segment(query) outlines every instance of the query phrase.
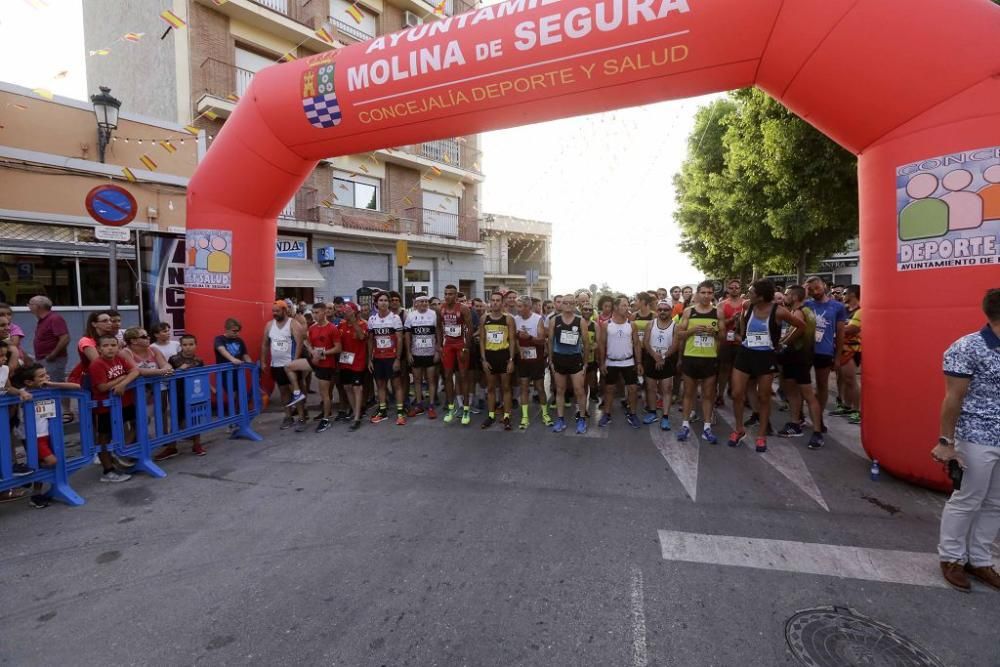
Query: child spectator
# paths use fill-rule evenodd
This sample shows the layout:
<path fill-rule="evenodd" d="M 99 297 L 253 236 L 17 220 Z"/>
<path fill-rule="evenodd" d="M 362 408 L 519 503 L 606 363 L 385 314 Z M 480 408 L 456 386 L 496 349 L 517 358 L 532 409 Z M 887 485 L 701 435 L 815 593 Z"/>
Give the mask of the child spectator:
<path fill-rule="evenodd" d="M 180 352 L 169 359 L 170 366 L 176 371 L 182 373 L 187 370 L 204 366 L 203 361 L 196 356 L 197 341 L 196 337 L 190 334 L 186 334 L 180 338 Z M 172 458 L 179 455 L 176 444 L 171 444 L 163 447 L 154 457 L 154 461 L 159 462 Z M 201 443 L 200 435 L 194 435 L 192 439 L 192 454 L 204 457 L 207 453 Z M 181 429 L 185 428 L 185 416 L 183 397 L 178 395 L 178 416 Z"/>
<path fill-rule="evenodd" d="M 154 339 L 150 346 L 160 352 L 165 360 L 169 360 L 173 356 L 179 353 L 180 349 L 180 345 L 178 341 L 172 339 L 172 332 L 169 324 L 162 322 L 153 325 L 150 329 L 150 333 Z"/>
<path fill-rule="evenodd" d="M 49 425 L 49 421 L 57 416 L 56 399 L 38 400 L 34 405 L 35 432 L 39 466 L 49 468 L 56 466 L 57 460 L 51 448 Z M 36 363 L 18 368 L 12 379 L 12 384 L 19 389 L 22 400 L 29 400 L 33 397 L 29 392 L 33 390 L 56 389 L 75 390 L 81 388 L 78 384 L 67 382 L 55 382 L 50 380 L 47 370 L 41 364 Z M 35 482 L 32 487 L 33 493 L 29 500 L 32 507 L 39 508 L 48 507 L 50 500 L 49 496 L 41 493 L 43 483 Z M 23 424 L 15 428 L 15 434 L 27 444 L 26 430 Z"/>
<path fill-rule="evenodd" d="M 0 340 L 0 394 L 7 394 L 19 396 L 23 400 L 29 400 L 31 395 L 22 389 L 18 389 L 8 382 L 10 374 L 10 369 L 8 365 L 12 348 L 7 342 Z M 14 476 L 25 476 L 35 472 L 25 464 L 16 462 L 16 451 L 13 438 L 9 438 L 12 457 L 14 463 L 12 472 Z M 0 492 L 0 503 L 15 501 L 26 495 L 26 491 L 20 488 Z M 12 427 L 16 427 L 17 421 L 17 412 L 15 408 L 9 408 L 11 415 L 10 423 Z"/>
<path fill-rule="evenodd" d="M 125 424 L 126 440 L 131 443 L 135 423 L 134 392 L 128 392 L 128 385 L 139 377 L 139 371 L 129 359 L 119 353 L 118 337 L 111 333 L 101 335 L 97 338 L 99 357 L 91 362 L 88 369 L 93 399 L 97 401 L 107 400 L 112 392 L 122 398 L 122 417 Z M 112 440 L 112 428 L 110 406 L 98 406 L 97 411 L 97 443 L 100 447 L 98 455 L 103 471 L 100 482 L 117 483 L 129 480 L 132 475 L 116 470 L 112 457 L 106 446 Z"/>
<path fill-rule="evenodd" d="M 215 364 L 230 363 L 236 364 L 245 363 L 252 363 L 252 359 L 248 353 L 246 344 L 239 334 L 242 327 L 240 322 L 232 317 L 225 321 L 225 329 L 224 334 L 215 337 L 213 345 L 215 352 Z"/>

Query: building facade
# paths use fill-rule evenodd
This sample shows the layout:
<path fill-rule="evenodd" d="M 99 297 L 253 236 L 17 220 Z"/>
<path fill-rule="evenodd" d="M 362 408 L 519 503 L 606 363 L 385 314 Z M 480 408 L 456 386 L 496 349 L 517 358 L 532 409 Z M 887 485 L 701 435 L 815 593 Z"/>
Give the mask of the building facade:
<path fill-rule="evenodd" d="M 552 277 L 551 267 L 552 223 L 530 220 L 503 215 L 486 214 L 480 223 L 480 233 L 484 248 L 484 263 L 483 267 L 486 296 L 498 289 L 514 289 L 519 293 L 546 299 L 550 297 Z"/>
<path fill-rule="evenodd" d="M 137 218 L 127 226 L 130 241 L 117 244 L 117 301 L 125 327 L 138 324 L 147 283 L 139 250 L 147 237 L 184 233 L 187 183 L 206 147 L 204 133 L 195 137 L 178 124 L 150 119 L 130 112 L 121 113 L 115 139 L 108 145 L 104 164 L 98 161 L 96 117 L 91 104 L 62 97 L 46 99 L 28 89 L 0 82 L 0 108 L 6 109 L 0 141 L 0 300 L 14 306 L 15 322 L 26 331 L 29 351 L 36 319 L 25 308 L 32 295 L 48 295 L 75 335 L 81 335 L 88 313 L 110 307 L 109 244 L 95 237 L 96 222 L 87 214 L 85 200 L 92 188 L 112 183 L 125 187 L 137 201 Z M 182 329 L 183 299 L 181 294 L 174 305 Z M 153 170 L 142 163 L 143 156 L 152 160 Z"/>
<path fill-rule="evenodd" d="M 276 294 L 308 301 L 355 294 L 362 287 L 394 288 L 407 295 L 423 289 L 441 295 L 446 284 L 464 285 L 470 294 L 483 291 L 482 246 L 479 230 L 480 187 L 484 179 L 478 136 L 467 136 L 322 160 L 278 219 L 279 241 L 276 251 Z M 217 134 L 258 71 L 281 62 L 338 48 L 473 8 L 462 0 L 433 4 L 419 0 L 233 0 L 220 4 L 210 0 L 149 0 L 143 3 L 122 3 L 117 0 L 83 0 L 86 49 L 111 42 L 149 16 L 151 3 L 174 12 L 188 23 L 183 30 L 171 30 L 163 40 L 147 38 L 129 46 L 129 68 L 111 58 L 88 59 L 88 87 L 109 86 L 132 110 L 204 129 L 209 138 Z M 409 242 L 410 264 L 398 272 L 394 243 L 401 238 Z"/>

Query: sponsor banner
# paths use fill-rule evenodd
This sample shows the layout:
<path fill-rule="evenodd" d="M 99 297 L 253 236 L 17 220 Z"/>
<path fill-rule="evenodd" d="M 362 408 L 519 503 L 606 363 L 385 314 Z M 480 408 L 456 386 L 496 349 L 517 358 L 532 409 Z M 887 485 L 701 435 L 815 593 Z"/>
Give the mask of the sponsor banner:
<path fill-rule="evenodd" d="M 175 236 L 144 233 L 140 236 L 143 272 L 142 281 L 143 324 L 147 329 L 156 323 L 165 322 L 171 326 L 174 339 L 185 333 L 185 307 L 184 276 L 186 260 L 185 255 L 185 238 Z"/>
<path fill-rule="evenodd" d="M 897 271 L 1000 265 L 1000 147 L 990 147 L 927 159 L 897 168 Z"/>
<path fill-rule="evenodd" d="M 190 288 L 228 290 L 232 288 L 232 269 L 233 245 L 232 230 L 210 230 L 188 229 L 186 235 L 185 287 Z"/>
<path fill-rule="evenodd" d="M 300 237 L 296 237 L 278 236 L 276 243 L 276 258 L 281 259 L 300 260 L 304 261 L 309 259 L 308 254 L 308 242 L 306 238 Z"/>

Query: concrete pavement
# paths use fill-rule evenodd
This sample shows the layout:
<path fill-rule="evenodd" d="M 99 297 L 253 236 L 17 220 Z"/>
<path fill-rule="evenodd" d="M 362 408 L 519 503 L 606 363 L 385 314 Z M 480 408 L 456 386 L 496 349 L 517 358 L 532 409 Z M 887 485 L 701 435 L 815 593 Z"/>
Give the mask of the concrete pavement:
<path fill-rule="evenodd" d="M 167 479 L 136 478 L 122 485 L 97 484 L 97 468 L 77 473 L 73 483 L 89 502 L 76 510 L 58 505 L 39 511 L 17 503 L 0 506 L 0 664 L 537 665 L 799 665 L 786 640 L 786 623 L 799 609 L 845 607 L 888 625 L 947 665 L 997 665 L 994 629 L 1000 621 L 1000 594 L 977 585 L 970 596 L 939 586 L 935 548 L 942 496 L 888 478 L 873 483 L 848 429 L 835 429 L 823 451 L 807 451 L 804 439 L 772 442 L 769 455 L 693 441 L 683 445 L 654 426 L 631 430 L 619 412 L 609 430 L 593 428 L 590 437 L 548 433 L 537 419 L 526 433 L 463 427 L 418 418 L 405 427 L 366 424 L 354 435 L 340 423 L 325 434 L 279 432 L 277 413 L 259 418 L 262 444 L 211 438 L 204 459 L 186 455 L 164 463 Z M 879 656 L 891 643 L 844 646 L 842 656 Z M 724 440 L 729 428 L 720 422 L 716 433 Z"/>

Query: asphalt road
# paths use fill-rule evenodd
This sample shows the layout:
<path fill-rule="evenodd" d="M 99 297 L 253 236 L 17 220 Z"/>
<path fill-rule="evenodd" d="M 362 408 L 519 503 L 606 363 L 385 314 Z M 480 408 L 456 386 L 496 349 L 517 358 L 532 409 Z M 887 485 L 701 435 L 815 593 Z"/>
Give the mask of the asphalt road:
<path fill-rule="evenodd" d="M 653 427 L 633 431 L 621 419 L 584 437 L 548 433 L 537 420 L 525 434 L 416 419 L 405 427 L 367 424 L 355 435 L 342 424 L 321 435 L 278 430 L 277 413 L 257 420 L 263 443 L 210 439 L 208 457 L 183 456 L 165 463 L 166 480 L 139 477 L 120 485 L 97 484 L 97 468 L 79 472 L 72 481 L 87 505 L 34 510 L 21 503 L 0 506 L 0 664 L 9 665 L 579 665 L 794 665 L 784 625 L 799 609 L 842 606 L 891 626 L 948 665 L 1000 665 L 995 629 L 1000 625 L 1000 593 L 978 586 L 967 596 L 937 584 L 936 523 L 945 497 L 888 478 L 873 483 L 848 426 L 839 424 L 823 451 L 806 451 L 804 439 L 775 443 L 768 455 L 700 443 L 679 444 Z M 827 545 L 865 548 L 884 562 L 872 578 Z M 877 655 L 880 647 L 850 649 L 858 660 Z M 703 545 L 722 536 L 732 537 L 726 544 Z M 696 545 L 684 554 L 677 541 Z"/>

